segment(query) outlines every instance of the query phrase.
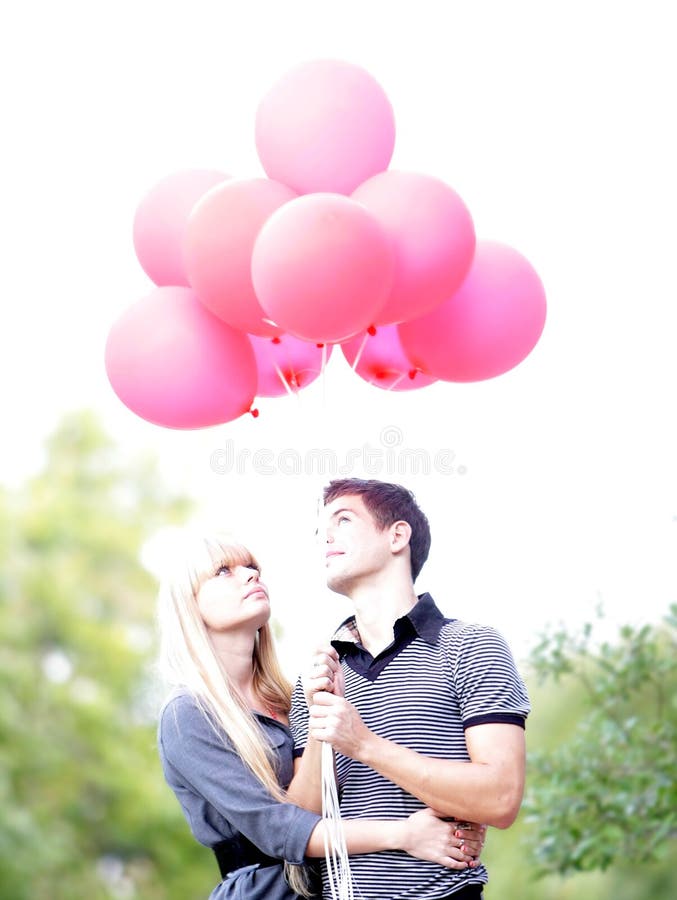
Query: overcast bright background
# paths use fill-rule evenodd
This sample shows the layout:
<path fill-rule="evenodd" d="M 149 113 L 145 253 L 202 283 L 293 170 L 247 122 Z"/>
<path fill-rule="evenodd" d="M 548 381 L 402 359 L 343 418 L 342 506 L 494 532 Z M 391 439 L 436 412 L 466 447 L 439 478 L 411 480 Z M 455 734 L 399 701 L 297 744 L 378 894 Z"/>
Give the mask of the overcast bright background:
<path fill-rule="evenodd" d="M 658 618 L 676 598 L 677 476 L 675 305 L 677 57 L 670 2 L 346 2 L 66 2 L 18 3 L 3 17 L 0 52 L 3 85 L 2 192 L 3 319 L 0 340 L 4 436 L 0 460 L 0 482 L 16 485 L 40 464 L 42 439 L 67 410 L 93 406 L 119 444 L 154 450 L 171 487 L 189 492 L 201 505 L 200 519 L 241 533 L 261 558 L 284 635 L 281 652 L 291 675 L 299 668 L 305 644 L 324 635 L 348 612 L 345 602 L 326 591 L 313 535 L 317 497 L 326 477 L 309 463 L 309 451 L 331 447 L 345 473 L 401 481 L 413 488 L 433 527 L 432 555 L 418 582 L 449 615 L 496 624 L 522 658 L 544 624 L 590 618 L 601 599 L 612 624 Z M 521 366 L 496 380 L 470 385 L 441 384 L 407 394 L 386 394 L 361 382 L 336 353 L 322 381 L 296 397 L 258 402 L 261 416 L 198 432 L 172 432 L 145 423 L 121 406 L 108 384 L 103 366 L 103 346 L 114 318 L 152 287 L 134 256 L 131 233 L 134 211 L 146 191 L 165 175 L 186 168 L 214 168 L 243 177 L 263 174 L 254 148 L 253 126 L 257 103 L 289 67 L 314 58 L 339 58 L 362 65 L 382 84 L 396 112 L 397 140 L 392 166 L 442 177 L 465 199 L 479 236 L 508 242 L 530 259 L 545 284 L 549 316 L 541 342 Z M 164 534 L 145 552 L 150 566 L 160 565 L 172 537 Z M 406 453 L 417 450 L 430 470 L 414 469 Z M 267 474 L 251 460 L 257 450 L 267 451 Z"/>

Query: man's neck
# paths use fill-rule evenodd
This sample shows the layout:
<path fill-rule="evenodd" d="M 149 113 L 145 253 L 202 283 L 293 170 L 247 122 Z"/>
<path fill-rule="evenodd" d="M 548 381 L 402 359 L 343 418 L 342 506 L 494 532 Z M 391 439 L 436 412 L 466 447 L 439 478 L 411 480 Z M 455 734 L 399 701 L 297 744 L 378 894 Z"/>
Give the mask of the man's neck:
<path fill-rule="evenodd" d="M 351 599 L 354 606 L 356 622 L 362 645 L 375 657 L 392 642 L 394 637 L 394 622 L 409 612 L 418 601 L 411 581 L 401 583 L 359 586 L 351 593 Z"/>

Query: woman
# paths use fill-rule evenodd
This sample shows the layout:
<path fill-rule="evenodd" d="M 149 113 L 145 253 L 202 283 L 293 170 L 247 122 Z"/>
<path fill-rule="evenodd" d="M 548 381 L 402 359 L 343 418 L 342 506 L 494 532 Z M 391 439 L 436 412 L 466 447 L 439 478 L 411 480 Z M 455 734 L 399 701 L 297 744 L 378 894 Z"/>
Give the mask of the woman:
<path fill-rule="evenodd" d="M 307 748 L 294 773 L 292 738 L 288 726 L 291 689 L 278 664 L 269 624 L 270 603 L 258 564 L 246 548 L 222 536 L 199 538 L 172 575 L 162 583 L 159 595 L 160 667 L 173 689 L 160 714 L 158 742 L 165 778 L 174 791 L 196 839 L 214 850 L 223 880 L 211 894 L 212 900 L 231 898 L 246 900 L 288 900 L 311 893 L 306 868 L 300 868 L 309 858 L 324 856 L 325 827 L 320 816 L 319 744 Z M 343 824 L 349 854 L 390 849 L 399 850 L 458 869 L 473 865 L 482 845 L 483 831 L 459 830 L 457 824 L 437 819 L 431 810 L 423 810 L 402 821 L 349 820 Z M 314 808 L 308 810 L 292 803 L 296 797 Z"/>

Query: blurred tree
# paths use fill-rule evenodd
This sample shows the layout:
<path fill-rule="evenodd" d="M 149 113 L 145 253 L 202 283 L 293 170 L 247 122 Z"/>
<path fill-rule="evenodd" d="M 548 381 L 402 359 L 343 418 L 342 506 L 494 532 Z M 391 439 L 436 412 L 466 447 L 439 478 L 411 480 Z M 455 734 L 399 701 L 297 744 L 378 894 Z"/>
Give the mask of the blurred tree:
<path fill-rule="evenodd" d="M 48 441 L 44 469 L 19 492 L 0 494 L 0 896 L 16 900 L 70 900 L 100 898 L 204 898 L 215 884 L 217 871 L 211 855 L 193 841 L 174 798 L 163 782 L 155 747 L 155 700 L 149 661 L 153 655 L 155 582 L 138 560 L 143 542 L 159 527 L 186 517 L 190 506 L 184 497 L 171 496 L 160 484 L 154 460 L 125 461 L 90 413 L 69 416 Z"/>
<path fill-rule="evenodd" d="M 640 865 L 646 874 L 646 864 L 674 852 L 674 838 L 677 833 L 677 784 L 675 762 L 677 743 L 677 607 L 673 607 L 662 626 L 622 627 L 617 641 L 594 645 L 592 624 L 585 625 L 580 635 L 572 635 L 563 630 L 545 636 L 533 652 L 531 662 L 539 681 L 553 680 L 570 686 L 572 678 L 582 686 L 585 700 L 583 707 L 578 704 L 576 725 L 559 745 L 530 754 L 528 788 L 524 810 L 534 821 L 535 852 L 541 873 L 567 874 L 578 871 L 604 870 L 613 863 L 628 869 Z"/>
<path fill-rule="evenodd" d="M 536 857 L 544 837 L 542 823 L 528 806 L 528 799 L 516 823 L 506 831 L 490 829 L 483 856 L 491 875 L 486 899 L 518 897 L 522 900 L 641 900 L 645 898 L 677 896 L 677 869 L 668 852 L 661 854 L 662 858 L 655 861 L 627 862 L 623 856 L 603 871 L 598 869 L 589 871 L 571 870 L 564 874 L 543 874 L 545 870 Z M 589 710 L 586 689 L 573 674 L 563 676 L 556 681 L 552 678 L 539 682 L 535 673 L 525 664 L 525 676 L 533 708 L 527 723 L 527 790 L 529 799 L 533 780 L 538 777 L 533 765 L 537 758 L 550 755 L 574 740 L 579 723 Z"/>

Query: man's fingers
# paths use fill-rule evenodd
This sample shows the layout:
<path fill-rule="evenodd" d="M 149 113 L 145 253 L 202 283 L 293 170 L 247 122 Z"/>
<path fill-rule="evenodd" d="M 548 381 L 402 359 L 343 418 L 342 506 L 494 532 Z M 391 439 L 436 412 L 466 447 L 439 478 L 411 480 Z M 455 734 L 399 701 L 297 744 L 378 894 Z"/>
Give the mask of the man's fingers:
<path fill-rule="evenodd" d="M 319 648 L 312 660 L 314 666 L 317 667 L 325 666 L 332 671 L 335 671 L 339 665 L 338 655 L 334 648 L 330 646 L 328 647 Z"/>
<path fill-rule="evenodd" d="M 318 691 L 313 698 L 313 706 L 327 707 L 336 703 L 337 699 L 334 694 L 326 691 Z M 312 715 L 312 708 L 311 713 Z"/>
<path fill-rule="evenodd" d="M 334 733 L 332 729 L 323 725 L 309 726 L 309 733 L 315 740 L 332 743 Z"/>

